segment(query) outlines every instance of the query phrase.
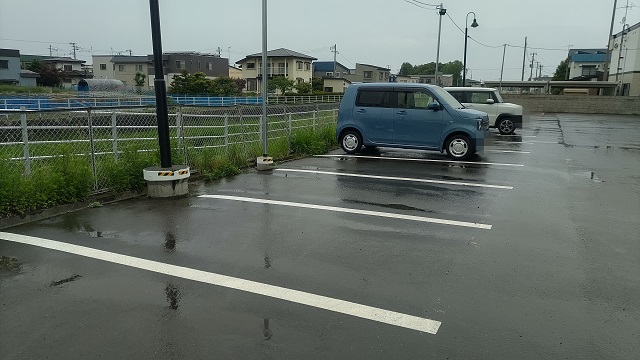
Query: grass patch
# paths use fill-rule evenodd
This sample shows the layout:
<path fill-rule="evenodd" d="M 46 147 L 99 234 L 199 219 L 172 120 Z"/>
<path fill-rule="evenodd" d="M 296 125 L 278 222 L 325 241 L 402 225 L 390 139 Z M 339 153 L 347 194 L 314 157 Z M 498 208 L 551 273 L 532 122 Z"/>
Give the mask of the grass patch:
<path fill-rule="evenodd" d="M 331 126 L 326 126 L 317 130 L 307 129 L 303 129 L 293 134 L 291 140 L 291 148 L 292 152 L 298 155 L 316 155 L 323 154 L 336 147 L 337 143 L 335 137 L 335 127 Z"/>
<path fill-rule="evenodd" d="M 6 85 L 0 85 L 0 94 L 17 94 L 40 93 L 44 93 L 48 94 L 53 93 L 75 93 L 75 91 L 67 89 L 60 88 L 42 87 L 41 86 L 35 87 L 28 86 Z"/>
<path fill-rule="evenodd" d="M 68 153 L 45 163 L 33 163 L 31 174 L 27 175 L 22 175 L 24 168 L 22 163 L 4 161 L 0 162 L 0 187 L 0 216 L 16 215 L 22 215 L 60 204 L 71 203 L 85 199 L 92 191 L 93 179 L 90 167 L 84 158 L 70 155 Z"/>

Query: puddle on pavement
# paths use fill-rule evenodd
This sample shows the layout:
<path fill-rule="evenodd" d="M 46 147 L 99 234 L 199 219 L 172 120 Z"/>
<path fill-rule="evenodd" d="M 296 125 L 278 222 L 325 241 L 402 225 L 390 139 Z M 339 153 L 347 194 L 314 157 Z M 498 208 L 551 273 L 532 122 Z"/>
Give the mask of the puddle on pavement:
<path fill-rule="evenodd" d="M 269 340 L 272 338 L 273 334 L 272 330 L 270 328 L 270 320 L 269 318 L 265 318 L 263 321 L 263 335 L 265 340 Z"/>
<path fill-rule="evenodd" d="M 52 281 L 50 285 L 51 286 L 59 286 L 69 282 L 73 282 L 82 277 L 81 275 L 75 274 L 70 277 L 57 281 Z"/>
<path fill-rule="evenodd" d="M 166 298 L 170 308 L 175 310 L 178 309 L 179 305 L 179 299 L 180 301 L 182 295 L 178 288 L 175 285 L 171 284 L 167 284 L 165 288 L 165 290 Z"/>
<path fill-rule="evenodd" d="M 176 245 L 176 238 L 174 234 L 170 232 L 166 232 L 168 233 L 165 233 L 165 238 L 164 247 L 165 251 L 169 251 L 170 252 L 175 251 Z"/>
<path fill-rule="evenodd" d="M 349 200 L 345 199 L 344 202 L 353 204 L 357 204 L 377 206 L 387 208 L 399 210 L 419 211 L 422 212 L 434 212 L 431 210 L 427 210 L 401 204 L 384 204 L 380 203 L 368 202 L 357 200 Z"/>
<path fill-rule="evenodd" d="M 11 271 L 18 271 L 20 268 L 20 263 L 19 263 L 17 258 L 8 256 L 0 256 L 0 270 Z"/>

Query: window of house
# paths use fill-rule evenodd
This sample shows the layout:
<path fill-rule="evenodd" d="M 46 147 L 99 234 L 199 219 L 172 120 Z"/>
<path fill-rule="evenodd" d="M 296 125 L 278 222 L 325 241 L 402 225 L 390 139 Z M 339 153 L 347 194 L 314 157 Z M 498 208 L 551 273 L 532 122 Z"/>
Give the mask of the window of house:
<path fill-rule="evenodd" d="M 198 71 L 199 70 L 201 69 L 201 61 L 198 61 L 197 64 Z"/>
<path fill-rule="evenodd" d="M 142 72 L 143 70 L 143 65 L 141 64 L 137 64 L 136 67 L 136 71 L 138 72 Z"/>
<path fill-rule="evenodd" d="M 181 69 L 185 69 L 186 68 L 185 61 L 183 60 L 177 60 L 176 63 L 176 69 L 181 70 Z"/>
<path fill-rule="evenodd" d="M 336 78 L 340 78 L 341 74 L 340 72 L 336 72 L 335 76 Z"/>
<path fill-rule="evenodd" d="M 0 69 L 1 69 L 5 70 L 9 68 L 8 61 L 9 60 L 0 60 Z"/>
<path fill-rule="evenodd" d="M 100 70 L 105 70 L 106 72 L 107 68 L 107 64 L 100 64 L 99 67 Z"/>
<path fill-rule="evenodd" d="M 123 72 L 126 71 L 126 65 L 118 65 L 118 70 L 119 72 Z"/>
<path fill-rule="evenodd" d="M 364 78 L 365 79 L 371 79 L 372 77 L 372 71 L 365 71 L 363 72 Z"/>
<path fill-rule="evenodd" d="M 255 79 L 247 79 L 247 90 L 250 91 L 257 91 L 257 80 Z"/>
<path fill-rule="evenodd" d="M 582 69 L 582 76 L 591 76 L 596 75 L 597 71 L 597 68 L 594 66 L 583 66 Z"/>
<path fill-rule="evenodd" d="M 297 68 L 297 70 L 303 70 L 303 62 L 299 61 L 296 62 Z"/>
<path fill-rule="evenodd" d="M 333 72 L 326 72 L 326 77 L 333 77 Z"/>
<path fill-rule="evenodd" d="M 391 98 L 391 92 L 384 90 L 373 90 L 363 89 L 358 92 L 356 102 L 356 106 L 361 107 L 379 107 L 392 108 L 393 106 Z"/>
<path fill-rule="evenodd" d="M 307 71 L 311 70 L 311 63 L 307 62 L 305 64 L 305 70 Z"/>
<path fill-rule="evenodd" d="M 249 62 L 251 63 L 247 63 L 247 69 L 255 69 L 256 65 L 255 62 Z"/>
<path fill-rule="evenodd" d="M 63 71 L 72 71 L 72 65 L 63 65 Z"/>
<path fill-rule="evenodd" d="M 333 91 L 333 87 L 324 87 L 324 91 L 327 92 L 328 92 L 332 93 Z"/>
<path fill-rule="evenodd" d="M 213 70 L 213 63 L 211 62 L 207 62 L 206 65 L 206 69 L 209 70 Z"/>
<path fill-rule="evenodd" d="M 379 74 L 379 80 L 383 80 L 383 77 L 384 75 L 381 71 Z"/>

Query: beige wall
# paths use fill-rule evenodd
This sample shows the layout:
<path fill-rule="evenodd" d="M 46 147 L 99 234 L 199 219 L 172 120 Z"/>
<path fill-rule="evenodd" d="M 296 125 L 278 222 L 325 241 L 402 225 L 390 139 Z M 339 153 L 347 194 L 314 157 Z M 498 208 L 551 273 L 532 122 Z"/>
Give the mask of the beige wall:
<path fill-rule="evenodd" d="M 277 74 L 279 71 L 279 63 L 285 63 L 285 66 L 287 78 L 297 82 L 299 78 L 306 82 L 311 82 L 313 71 L 312 62 L 310 59 L 288 58 L 268 58 L 268 63 L 271 67 L 271 73 Z M 242 78 L 247 79 L 257 79 L 261 64 L 261 59 L 254 58 L 242 63 Z M 247 69 L 247 63 L 255 63 L 255 69 Z M 302 70 L 298 70 L 297 65 L 298 61 L 302 62 Z M 257 91 L 260 92 L 261 88 L 261 82 L 258 80 L 258 87 Z"/>
<path fill-rule="evenodd" d="M 231 67 L 229 67 L 229 77 L 232 78 L 239 79 L 243 78 L 243 74 L 242 70 L 237 68 Z"/>
<path fill-rule="evenodd" d="M 113 79 L 115 78 L 111 61 L 112 55 L 107 55 L 105 56 L 92 56 L 94 79 Z M 106 70 L 100 70 L 100 64 L 106 64 Z"/>
<path fill-rule="evenodd" d="M 116 70 L 113 70 L 114 78 L 121 81 L 128 86 L 134 86 L 135 84 L 134 79 L 137 72 L 140 72 L 148 76 L 148 64 L 144 63 L 140 64 L 111 64 L 113 68 L 114 65 Z M 139 71 L 135 68 L 139 66 L 143 66 Z M 121 71 L 121 66 L 123 68 Z"/>
<path fill-rule="evenodd" d="M 340 93 L 344 93 L 344 90 L 351 84 L 350 82 L 343 79 L 324 78 L 324 89 L 329 88 L 333 88 L 332 92 Z"/>
<path fill-rule="evenodd" d="M 609 114 L 640 115 L 640 102 L 637 97 L 615 96 L 565 95 L 532 95 L 502 94 L 505 101 L 523 106 L 526 113 L 537 113 L 541 112 L 552 113 L 576 113 L 599 114 Z"/>

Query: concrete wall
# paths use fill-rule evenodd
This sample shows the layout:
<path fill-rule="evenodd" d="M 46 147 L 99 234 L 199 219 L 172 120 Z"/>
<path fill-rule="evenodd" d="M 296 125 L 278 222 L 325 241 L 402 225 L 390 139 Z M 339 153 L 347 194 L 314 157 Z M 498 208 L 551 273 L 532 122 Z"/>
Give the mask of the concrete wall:
<path fill-rule="evenodd" d="M 20 60 L 19 55 L 17 57 L 13 56 L 0 56 L 0 60 L 5 60 L 8 64 L 8 69 L 0 69 L 0 81 L 4 81 L 8 82 L 13 81 L 20 81 L 20 73 L 21 69 L 20 64 Z"/>
<path fill-rule="evenodd" d="M 610 114 L 640 115 L 640 98 L 636 97 L 622 97 L 600 96 L 576 95 L 531 95 L 509 94 L 503 94 L 502 96 L 505 102 L 515 103 L 523 106 L 526 113 L 535 113 L 539 112 L 554 113 L 577 113 Z"/>

